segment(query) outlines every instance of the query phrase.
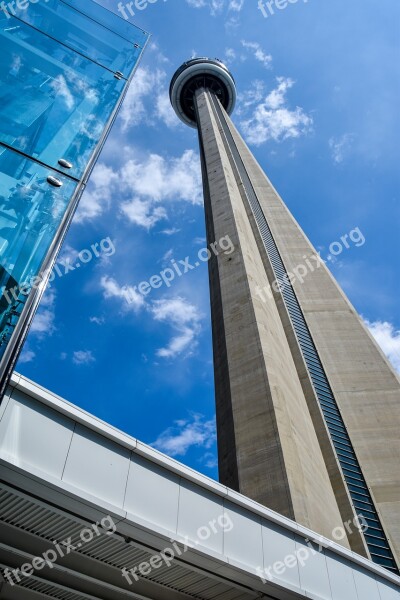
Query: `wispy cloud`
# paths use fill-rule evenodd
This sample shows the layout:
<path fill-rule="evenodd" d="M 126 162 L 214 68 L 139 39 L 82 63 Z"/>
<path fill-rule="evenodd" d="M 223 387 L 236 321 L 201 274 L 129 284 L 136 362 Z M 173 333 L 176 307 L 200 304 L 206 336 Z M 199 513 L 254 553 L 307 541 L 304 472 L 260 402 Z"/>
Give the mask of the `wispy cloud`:
<path fill-rule="evenodd" d="M 41 339 L 53 334 L 56 329 L 55 324 L 55 305 L 56 295 L 54 289 L 48 288 L 45 292 L 41 301 L 39 309 L 35 316 L 30 329 L 30 333 Z"/>
<path fill-rule="evenodd" d="M 225 9 L 228 13 L 231 12 L 236 13 L 240 13 L 244 6 L 244 0 L 186 0 L 187 4 L 193 8 L 199 9 L 202 8 L 208 8 L 210 12 L 211 16 L 219 16 Z"/>
<path fill-rule="evenodd" d="M 354 139 L 354 135 L 350 133 L 347 133 L 337 138 L 333 137 L 329 139 L 329 144 L 334 162 L 338 164 L 342 163 L 347 157 L 350 153 L 353 143 Z"/>
<path fill-rule="evenodd" d="M 262 47 L 259 43 L 255 42 L 249 42 L 242 39 L 241 45 L 252 53 L 255 59 L 259 62 L 266 68 L 271 68 L 272 60 L 272 56 L 264 51 Z"/>
<path fill-rule="evenodd" d="M 112 200 L 119 200 L 119 213 L 128 219 L 131 223 L 149 230 L 159 222 L 168 218 L 167 204 L 182 201 L 201 206 L 203 200 L 200 162 L 198 154 L 193 150 L 188 149 L 179 157 L 165 157 L 155 153 L 144 156 L 133 148 L 122 148 L 122 153 L 126 153 L 130 157 L 125 163 L 121 162 L 120 169 L 116 170 L 103 163 L 99 164 L 94 172 L 89 190 L 84 193 L 74 222 L 82 223 L 99 217 L 110 208 Z"/>
<path fill-rule="evenodd" d="M 206 449 L 209 449 L 214 445 L 216 438 L 215 420 L 206 420 L 204 416 L 199 414 L 193 414 L 190 420 L 187 419 L 175 421 L 173 426 L 166 429 L 159 436 L 151 445 L 157 449 L 167 454 L 172 457 L 179 456 L 185 456 L 190 449 L 194 447 Z M 207 454 L 210 459 L 210 453 Z"/>
<path fill-rule="evenodd" d="M 88 350 L 80 350 L 78 351 L 74 351 L 73 354 L 72 360 L 74 364 L 79 365 L 87 365 L 92 363 L 95 362 L 95 358 L 93 355 L 92 351 Z"/>
<path fill-rule="evenodd" d="M 143 227 L 148 230 L 154 227 L 159 221 L 167 219 L 167 213 L 165 208 L 161 206 L 154 206 L 151 200 L 142 200 L 138 197 L 136 197 L 131 200 L 122 204 L 121 209 L 122 213 L 126 216 L 131 223 Z"/>
<path fill-rule="evenodd" d="M 155 202 L 166 200 L 181 200 L 196 204 L 202 204 L 202 186 L 199 156 L 192 150 L 187 150 L 179 157 L 164 157 L 154 153 L 143 160 L 135 159 L 128 160 L 121 170 L 120 177 L 127 190 L 142 198 Z"/>
<path fill-rule="evenodd" d="M 172 337 L 167 346 L 157 350 L 157 356 L 164 358 L 174 358 L 184 352 L 192 353 L 197 344 L 197 337 L 201 330 L 201 321 L 202 317 L 197 307 L 181 297 L 175 297 L 156 301 L 152 304 L 150 309 L 155 320 L 169 324 L 177 333 Z"/>
<path fill-rule="evenodd" d="M 306 114 L 302 108 L 298 107 L 292 110 L 288 107 L 287 94 L 288 90 L 292 88 L 295 83 L 289 78 L 277 77 L 277 87 L 270 92 L 262 101 L 253 108 L 251 116 L 242 120 L 241 125 L 244 134 L 248 142 L 256 145 L 260 145 L 270 140 L 279 142 L 289 138 L 296 138 L 310 131 L 313 123 L 312 118 Z"/>
<path fill-rule="evenodd" d="M 132 286 L 128 285 L 120 285 L 113 277 L 103 276 L 99 282 L 105 299 L 117 299 L 124 314 L 130 311 L 137 314 L 143 310 L 159 323 L 164 323 L 172 329 L 172 336 L 166 345 L 156 350 L 156 356 L 165 359 L 174 359 L 183 354 L 187 357 L 192 355 L 197 345 L 197 339 L 201 332 L 201 323 L 203 316 L 197 307 L 186 299 L 179 296 L 162 299 L 147 303 L 145 297 Z"/>
<path fill-rule="evenodd" d="M 136 312 L 145 306 L 145 301 L 144 296 L 137 292 L 132 286 L 126 285 L 120 285 L 113 277 L 103 276 L 100 281 L 100 285 L 105 299 L 112 299 L 116 298 L 122 301 L 122 306 L 124 310 L 132 310 Z"/>
<path fill-rule="evenodd" d="M 159 121 L 161 121 L 169 128 L 183 127 L 172 108 L 170 103 L 167 82 L 167 74 L 162 67 L 154 69 L 147 67 L 140 67 L 136 73 L 134 83 L 130 88 L 124 101 L 119 117 L 119 122 L 123 133 L 125 133 L 130 129 L 142 124 L 150 126 L 159 126 Z M 168 61 L 157 49 L 157 46 L 152 45 L 152 49 L 157 52 L 157 61 L 163 64 Z"/>
<path fill-rule="evenodd" d="M 135 75 L 134 84 L 130 86 L 122 107 L 119 117 L 121 124 L 122 130 L 125 131 L 129 128 L 134 127 L 144 122 L 150 123 L 152 114 L 151 106 L 147 101 L 149 97 L 154 98 L 154 91 L 160 88 L 163 84 L 166 77 L 166 73 L 159 69 L 152 70 L 151 68 L 139 67 Z"/>
<path fill-rule="evenodd" d="M 24 348 L 19 358 L 19 363 L 24 364 L 32 362 L 36 356 L 35 352 L 27 348 Z"/>
<path fill-rule="evenodd" d="M 371 322 L 365 319 L 365 322 L 369 330 L 395 369 L 400 373 L 400 330 L 396 330 L 392 323 L 385 321 L 377 321 Z"/>
<path fill-rule="evenodd" d="M 89 319 L 90 322 L 99 325 L 99 326 L 104 324 L 105 322 L 105 318 L 103 317 L 91 316 Z"/>
<path fill-rule="evenodd" d="M 74 223 L 83 223 L 94 219 L 100 217 L 103 213 L 110 205 L 112 194 L 111 190 L 117 179 L 117 173 L 112 169 L 103 163 L 98 163 L 95 168 L 90 180 L 88 188 L 84 193 L 80 201 L 76 215 L 74 217 Z"/>

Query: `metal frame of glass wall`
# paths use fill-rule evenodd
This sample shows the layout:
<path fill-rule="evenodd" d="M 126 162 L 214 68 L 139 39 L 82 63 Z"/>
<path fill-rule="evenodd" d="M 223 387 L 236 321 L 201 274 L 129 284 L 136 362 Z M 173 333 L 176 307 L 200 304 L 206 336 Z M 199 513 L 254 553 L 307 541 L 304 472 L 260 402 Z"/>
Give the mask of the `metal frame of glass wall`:
<path fill-rule="evenodd" d="M 31 3 L 24 10 L 15 8 L 13 14 L 0 8 L 0 290 L 0 401 L 10 377 L 80 198 L 130 85 L 142 53 L 149 39 L 149 34 L 126 21 L 91 0 L 48 0 L 47 2 Z"/>

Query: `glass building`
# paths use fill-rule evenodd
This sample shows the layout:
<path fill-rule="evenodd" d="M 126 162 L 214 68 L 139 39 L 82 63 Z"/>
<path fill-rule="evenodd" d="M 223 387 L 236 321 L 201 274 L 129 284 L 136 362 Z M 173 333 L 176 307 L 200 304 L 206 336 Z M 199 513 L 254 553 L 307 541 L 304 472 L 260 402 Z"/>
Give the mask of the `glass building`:
<path fill-rule="evenodd" d="M 25 9 L 17 8 L 14 3 L 2 2 L 0 10 L 0 288 L 0 361 L 1 393 L 13 367 L 42 294 L 48 277 L 89 176 L 126 93 L 148 38 L 148 34 L 90 0 L 50 0 L 34 2 L 18 2 Z"/>

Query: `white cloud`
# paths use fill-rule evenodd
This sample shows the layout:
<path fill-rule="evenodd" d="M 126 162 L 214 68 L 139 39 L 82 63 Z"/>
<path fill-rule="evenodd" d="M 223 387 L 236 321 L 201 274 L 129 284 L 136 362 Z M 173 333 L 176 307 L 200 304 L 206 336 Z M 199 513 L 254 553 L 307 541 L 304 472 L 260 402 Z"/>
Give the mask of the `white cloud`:
<path fill-rule="evenodd" d="M 194 414 L 190 420 L 183 420 L 175 421 L 173 426 L 165 430 L 151 445 L 161 451 L 173 457 L 178 456 L 183 456 L 193 447 L 197 447 L 210 449 L 215 442 L 216 437 L 215 420 L 205 420 L 204 415 Z"/>
<path fill-rule="evenodd" d="M 347 157 L 351 150 L 352 144 L 354 140 L 354 134 L 347 133 L 337 138 L 332 137 L 329 141 L 329 146 L 331 150 L 333 159 L 335 163 L 340 164 Z"/>
<path fill-rule="evenodd" d="M 256 42 L 248 42 L 242 39 L 241 43 L 244 48 L 250 50 L 256 60 L 262 63 L 265 68 L 271 68 L 272 58 L 270 54 L 265 53 L 260 44 Z"/>
<path fill-rule="evenodd" d="M 197 8 L 201 8 L 207 5 L 206 1 L 204 0 L 186 0 L 187 4 L 192 7 Z"/>
<path fill-rule="evenodd" d="M 176 234 L 180 232 L 181 230 L 182 229 L 174 228 L 168 228 L 163 230 L 159 233 L 165 234 L 163 235 L 171 236 Z"/>
<path fill-rule="evenodd" d="M 217 455 L 211 452 L 206 452 L 202 458 L 202 461 L 207 468 L 212 469 L 216 468 L 218 465 L 218 459 Z"/>
<path fill-rule="evenodd" d="M 236 57 L 236 51 L 232 48 L 226 48 L 225 53 L 225 62 L 227 62 L 227 63 L 234 60 Z"/>
<path fill-rule="evenodd" d="M 287 105 L 286 93 L 293 86 L 294 82 L 288 78 L 279 77 L 277 87 L 268 94 L 263 101 L 256 105 L 250 118 L 243 120 L 241 124 L 244 134 L 248 142 L 257 145 L 261 145 L 267 141 L 272 140 L 279 142 L 289 138 L 296 138 L 310 131 L 313 122 L 311 117 L 306 114 L 301 107 L 297 107 L 293 110 L 290 110 Z"/>
<path fill-rule="evenodd" d="M 126 285 L 120 286 L 113 277 L 103 276 L 101 279 L 100 283 L 103 293 L 104 298 L 109 299 L 116 298 L 124 301 L 123 306 L 126 310 L 130 309 L 136 312 L 145 306 L 145 301 L 144 296 L 139 293 L 131 286 Z"/>
<path fill-rule="evenodd" d="M 251 107 L 259 103 L 264 99 L 265 95 L 265 85 L 263 81 L 259 80 L 254 80 L 252 83 L 250 88 L 238 94 L 238 105 L 235 111 L 237 115 L 241 116 L 247 112 Z"/>
<path fill-rule="evenodd" d="M 365 322 L 369 330 L 395 369 L 400 373 L 400 330 L 396 330 L 392 324 L 386 321 L 379 321 L 371 322 L 365 319 Z"/>
<path fill-rule="evenodd" d="M 181 157 L 167 159 L 157 154 L 152 154 L 144 160 L 132 159 L 127 162 L 121 170 L 118 187 L 121 195 L 130 197 L 129 199 L 121 204 L 121 211 L 131 222 L 149 230 L 160 221 L 168 218 L 166 207 L 160 203 L 182 201 L 198 205 L 202 204 L 202 184 L 199 157 L 193 150 L 186 150 Z"/>
<path fill-rule="evenodd" d="M 228 7 L 229 10 L 236 12 L 240 12 L 242 9 L 244 5 L 244 0 L 230 0 Z"/>
<path fill-rule="evenodd" d="M 92 353 L 92 351 L 88 350 L 79 350 L 81 351 L 77 351 L 73 352 L 73 356 L 72 360 L 74 364 L 79 365 L 86 365 L 95 362 L 95 359 Z"/>
<path fill-rule="evenodd" d="M 105 299 L 115 299 L 119 300 L 124 311 L 132 310 L 136 313 L 143 309 L 156 321 L 167 324 L 173 331 L 172 337 L 165 346 L 156 350 L 156 355 L 161 358 L 173 359 L 184 353 L 190 357 L 197 345 L 197 339 L 201 331 L 201 324 L 202 316 L 197 307 L 185 299 L 179 296 L 162 299 L 147 303 L 145 297 L 137 291 L 136 287 L 128 285 L 121 286 L 113 277 L 103 276 L 100 283 Z"/>
<path fill-rule="evenodd" d="M 161 206 L 155 206 L 149 201 L 143 201 L 138 198 L 134 198 L 134 199 L 121 205 L 121 210 L 125 216 L 129 219 L 129 221 L 139 226 L 141 226 L 149 230 L 159 221 L 167 218 L 167 214 L 165 208 Z"/>
<path fill-rule="evenodd" d="M 163 257 L 162 258 L 162 263 L 165 263 L 165 261 L 169 261 L 173 258 L 174 252 L 173 248 L 170 248 L 169 250 L 165 252 Z"/>
<path fill-rule="evenodd" d="M 129 128 L 136 126 L 143 122 L 151 122 L 151 111 L 147 97 L 154 96 L 154 90 L 158 89 L 162 84 L 167 74 L 159 69 L 153 70 L 149 68 L 139 67 L 136 72 L 135 76 L 125 98 L 119 115 L 122 125 L 122 130 L 125 131 Z"/>
<path fill-rule="evenodd" d="M 211 16 L 215 16 L 220 14 L 224 8 L 225 4 L 225 0 L 186 0 L 187 4 L 193 8 L 205 8 L 205 7 L 209 8 Z M 237 4 L 239 0 L 232 0 L 231 4 Z"/>
<path fill-rule="evenodd" d="M 74 222 L 82 223 L 100 216 L 111 204 L 113 197 L 120 202 L 120 212 L 134 224 L 150 229 L 161 220 L 167 219 L 167 211 L 165 206 L 161 206 L 162 202 L 174 202 L 181 201 L 202 205 L 202 184 L 199 155 L 192 150 L 187 150 L 179 157 L 165 158 L 157 153 L 144 157 L 140 154 L 136 157 L 134 148 L 125 148 L 131 157 L 116 171 L 104 164 L 100 164 L 96 169 L 91 180 L 90 189 L 84 194 Z"/>
<path fill-rule="evenodd" d="M 112 198 L 111 189 L 114 183 L 117 179 L 117 175 L 113 170 L 103 163 L 98 163 L 91 177 L 89 186 L 83 194 L 74 217 L 74 223 L 80 223 L 97 218 L 109 207 Z"/>
<path fill-rule="evenodd" d="M 102 317 L 93 316 L 89 318 L 89 321 L 98 325 L 102 325 L 105 323 L 105 319 L 106 318 Z"/>
<path fill-rule="evenodd" d="M 33 361 L 36 356 L 35 352 L 31 350 L 25 348 L 21 353 L 20 357 L 19 358 L 19 363 L 23 364 L 28 363 Z"/>
<path fill-rule="evenodd" d="M 197 344 L 197 337 L 200 333 L 201 329 L 201 316 L 197 307 L 179 296 L 177 297 L 156 301 L 151 305 L 150 310 L 155 320 L 167 323 L 177 332 L 171 339 L 166 347 L 157 350 L 157 356 L 164 358 L 174 358 L 187 350 L 190 355 Z"/>
<path fill-rule="evenodd" d="M 192 150 L 186 150 L 181 157 L 167 159 L 157 154 L 150 154 L 148 158 L 143 161 L 132 159 L 127 162 L 121 170 L 120 176 L 126 189 L 136 195 L 157 202 L 164 200 L 183 200 L 195 204 L 202 204 L 202 186 L 199 155 Z"/>
<path fill-rule="evenodd" d="M 180 121 L 172 108 L 169 98 L 169 93 L 165 84 L 167 76 L 166 71 L 159 69 L 152 69 L 144 67 L 140 67 L 137 71 L 122 106 L 120 114 L 121 129 L 124 133 L 130 128 L 138 125 L 144 123 L 148 125 L 155 125 L 157 119 L 163 121 L 166 126 L 170 128 L 174 128 L 181 125 Z M 158 52 L 157 60 L 164 63 L 169 60 Z"/>
<path fill-rule="evenodd" d="M 166 126 L 170 128 L 174 128 L 181 125 L 181 123 L 172 107 L 170 100 L 168 91 L 163 89 L 158 95 L 156 101 L 156 106 L 157 114 L 158 118 L 164 122 Z"/>
<path fill-rule="evenodd" d="M 44 338 L 47 335 L 52 335 L 56 329 L 54 322 L 55 320 L 55 300 L 56 296 L 55 291 L 50 288 L 47 288 L 43 296 L 38 310 L 34 318 L 30 329 L 30 333 L 35 335 L 40 338 Z"/>

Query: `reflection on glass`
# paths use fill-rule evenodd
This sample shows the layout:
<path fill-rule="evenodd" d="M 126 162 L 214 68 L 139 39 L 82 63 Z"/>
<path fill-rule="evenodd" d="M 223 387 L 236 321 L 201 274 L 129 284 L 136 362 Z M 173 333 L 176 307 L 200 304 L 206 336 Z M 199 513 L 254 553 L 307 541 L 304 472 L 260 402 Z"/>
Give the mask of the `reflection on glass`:
<path fill-rule="evenodd" d="M 2 50 L 0 57 L 0 140 L 56 168 L 60 159 L 65 159 L 74 166 L 68 173 L 77 178 L 81 176 L 92 152 L 99 140 L 109 117 L 126 83 L 114 77 L 112 73 L 16 19 L 3 20 L 0 26 L 0 42 Z M 0 166 L 12 176 L 15 165 L 5 162 L 0 155 Z"/>
<path fill-rule="evenodd" d="M 17 17 L 23 21 L 32 25 L 56 40 L 60 40 L 64 44 L 114 72 L 119 71 L 128 75 L 134 67 L 146 38 L 143 31 L 129 24 L 130 34 L 127 40 L 114 32 L 107 22 L 106 27 L 81 12 L 83 6 L 91 3 L 87 0 L 80 2 L 79 10 L 60 0 L 52 0 L 52 2 L 41 2 L 31 5 L 27 11 L 16 8 Z M 100 7 L 96 4 L 94 13 L 98 14 Z"/>
<path fill-rule="evenodd" d="M 75 182 L 9 150 L 4 150 L 3 155 L 13 164 L 18 175 L 10 176 L 0 168 L 0 288 L 2 292 L 0 302 L 0 359 L 4 351 L 27 298 L 32 285 L 37 285 L 38 281 L 34 280 L 38 273 L 76 187 Z M 58 178 L 64 184 L 58 188 L 49 184 L 47 179 L 50 174 Z"/>
<path fill-rule="evenodd" d="M 92 1 L 72 0 L 61 0 L 63 3 L 73 7 L 97 22 L 117 33 L 121 36 L 128 40 L 136 39 L 139 37 L 141 46 L 143 46 L 148 36 L 148 34 L 120 16 L 112 12 Z"/>
<path fill-rule="evenodd" d="M 53 245 L 75 192 L 80 193 L 83 185 L 82 177 L 90 161 L 96 158 L 104 134 L 108 133 L 110 118 L 122 97 L 129 79 L 148 37 L 145 32 L 117 17 L 91 0 L 27 0 L 23 3 L 0 2 L 0 302 L 0 360 L 11 337 L 32 288 L 37 288 L 45 275 L 40 271 L 44 262 L 54 258 L 60 247 Z M 50 174 L 61 181 L 62 187 L 53 187 L 48 180 Z M 10 365 L 1 360 L 0 371 L 2 380 Z"/>

